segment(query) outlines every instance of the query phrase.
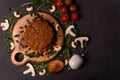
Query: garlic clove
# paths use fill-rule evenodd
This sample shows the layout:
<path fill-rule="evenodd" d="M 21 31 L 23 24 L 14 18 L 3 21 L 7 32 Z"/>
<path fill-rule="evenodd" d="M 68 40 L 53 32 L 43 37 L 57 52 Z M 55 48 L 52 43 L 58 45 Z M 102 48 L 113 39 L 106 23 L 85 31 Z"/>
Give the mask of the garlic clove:
<path fill-rule="evenodd" d="M 69 61 L 69 65 L 71 68 L 72 69 L 77 69 L 81 66 L 83 62 L 83 58 L 79 55 L 78 54 L 74 54 Z"/>

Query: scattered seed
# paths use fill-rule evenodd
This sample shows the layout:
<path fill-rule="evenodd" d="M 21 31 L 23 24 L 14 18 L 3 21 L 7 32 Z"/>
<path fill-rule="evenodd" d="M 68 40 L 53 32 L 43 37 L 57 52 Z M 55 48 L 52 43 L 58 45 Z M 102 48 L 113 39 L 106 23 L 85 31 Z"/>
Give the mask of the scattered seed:
<path fill-rule="evenodd" d="M 18 34 L 14 35 L 14 37 L 19 37 L 20 35 L 21 34 Z"/>
<path fill-rule="evenodd" d="M 30 48 L 27 50 L 30 51 L 32 49 Z"/>
<path fill-rule="evenodd" d="M 23 27 L 20 27 L 20 29 L 23 29 Z"/>
<path fill-rule="evenodd" d="M 20 31 L 20 33 L 23 33 L 25 31 Z"/>
<path fill-rule="evenodd" d="M 27 28 L 27 25 L 23 26 L 26 28 Z M 28 19 L 28 21 L 29 21 L 29 20 Z"/>
<path fill-rule="evenodd" d="M 16 43 L 19 43 L 18 39 L 17 41 L 16 39 Z"/>
<path fill-rule="evenodd" d="M 29 45 L 25 45 L 25 48 L 29 47 L 27 46 Z"/>

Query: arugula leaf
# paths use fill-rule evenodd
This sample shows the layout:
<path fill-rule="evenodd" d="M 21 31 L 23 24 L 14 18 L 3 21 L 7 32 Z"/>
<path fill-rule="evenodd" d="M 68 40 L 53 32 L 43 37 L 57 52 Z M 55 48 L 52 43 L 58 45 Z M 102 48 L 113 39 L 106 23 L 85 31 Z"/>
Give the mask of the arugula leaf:
<path fill-rule="evenodd" d="M 32 52 L 34 53 L 26 53 L 25 55 L 31 58 L 37 58 L 41 56 L 43 56 L 43 54 L 42 53 L 38 53 Z"/>
<path fill-rule="evenodd" d="M 48 57 L 53 55 L 57 53 L 56 51 L 51 51 L 47 54 L 48 56 Z"/>
<path fill-rule="evenodd" d="M 36 63 L 33 65 L 36 71 L 42 71 L 43 69 L 47 69 L 48 63 L 49 62 L 42 62 L 40 63 Z"/>

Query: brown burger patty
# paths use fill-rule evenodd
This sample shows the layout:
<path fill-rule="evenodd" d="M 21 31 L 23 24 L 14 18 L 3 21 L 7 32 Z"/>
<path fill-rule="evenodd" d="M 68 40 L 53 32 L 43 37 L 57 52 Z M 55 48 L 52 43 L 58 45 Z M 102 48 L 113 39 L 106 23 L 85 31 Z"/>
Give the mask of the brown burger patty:
<path fill-rule="evenodd" d="M 27 45 L 32 49 L 36 51 L 42 52 L 43 51 L 51 44 L 53 39 L 54 33 L 52 28 L 45 20 L 39 19 L 35 19 L 37 20 L 33 20 L 33 22 L 29 23 L 29 24 L 26 29 L 24 34 L 24 38 Z"/>

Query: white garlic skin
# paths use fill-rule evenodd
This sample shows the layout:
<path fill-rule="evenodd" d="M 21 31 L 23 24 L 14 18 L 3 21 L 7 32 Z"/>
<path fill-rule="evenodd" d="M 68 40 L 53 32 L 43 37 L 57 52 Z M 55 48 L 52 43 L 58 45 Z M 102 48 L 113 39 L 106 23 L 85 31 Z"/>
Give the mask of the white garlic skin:
<path fill-rule="evenodd" d="M 69 61 L 69 65 L 71 68 L 72 69 L 77 69 L 81 66 L 83 62 L 83 58 L 79 55 L 78 54 L 74 54 Z"/>

